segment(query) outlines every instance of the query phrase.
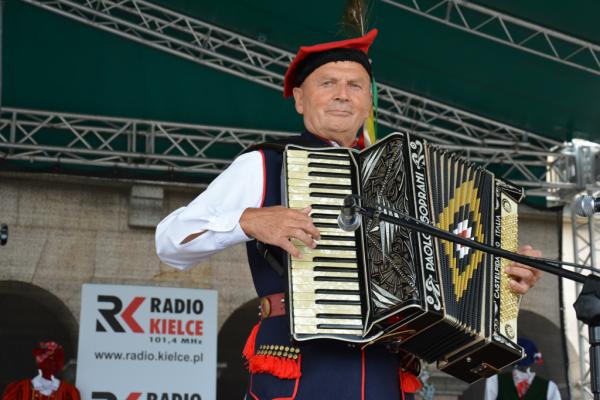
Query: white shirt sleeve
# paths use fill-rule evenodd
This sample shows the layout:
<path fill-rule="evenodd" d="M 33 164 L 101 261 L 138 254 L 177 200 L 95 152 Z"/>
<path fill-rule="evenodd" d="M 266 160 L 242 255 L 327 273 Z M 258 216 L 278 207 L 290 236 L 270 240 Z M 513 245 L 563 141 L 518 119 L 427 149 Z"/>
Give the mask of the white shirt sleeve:
<path fill-rule="evenodd" d="M 239 223 L 240 216 L 246 208 L 254 208 L 262 206 L 264 181 L 264 165 L 263 154 L 257 150 L 240 156 L 223 172 L 195 199 L 187 206 L 175 210 L 158 224 L 155 237 L 157 254 L 163 262 L 179 269 L 187 269 L 213 254 L 228 247 L 251 239 L 242 230 Z M 205 231 L 201 235 L 188 242 L 180 244 L 189 235 Z"/>
<path fill-rule="evenodd" d="M 498 376 L 494 375 L 487 379 L 486 380 L 485 391 L 484 400 L 496 400 L 498 395 Z"/>
<path fill-rule="evenodd" d="M 547 400 L 561 400 L 561 396 L 559 390 L 557 386 L 553 381 L 549 381 L 548 384 L 547 396 Z"/>

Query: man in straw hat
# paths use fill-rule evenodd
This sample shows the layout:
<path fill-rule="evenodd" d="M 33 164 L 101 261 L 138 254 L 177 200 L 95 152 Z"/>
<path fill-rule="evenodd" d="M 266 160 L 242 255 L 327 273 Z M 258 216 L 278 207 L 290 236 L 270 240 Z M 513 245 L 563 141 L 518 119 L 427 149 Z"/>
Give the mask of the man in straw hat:
<path fill-rule="evenodd" d="M 300 257 L 300 251 L 290 240 L 295 239 L 314 249 L 321 235 L 313 223 L 310 208 L 292 209 L 282 207 L 280 178 L 283 153 L 272 147 L 266 146 L 239 156 L 208 188 L 187 206 L 174 211 L 158 225 L 156 233 L 157 252 L 162 261 L 180 269 L 189 268 L 216 252 L 246 241 L 249 262 L 255 287 L 261 299 L 261 320 L 252 331 L 243 352 L 251 375 L 247 399 L 264 399 L 399 399 L 404 395 L 400 389 L 400 375 L 407 384 L 411 376 L 400 368 L 399 357 L 382 346 L 374 345 L 366 348 L 331 340 L 316 340 L 299 343 L 290 340 L 290 329 L 283 304 L 286 276 L 257 251 L 256 241 L 264 243 L 272 256 L 282 264 L 286 252 L 295 257 Z M 293 96 L 296 110 L 303 118 L 305 130 L 301 135 L 288 141 L 310 147 L 337 146 L 360 149 L 364 142 L 359 134 L 372 109 L 372 70 L 367 53 L 377 34 L 375 29 L 361 37 L 300 48 L 285 76 L 284 97 Z M 539 279 L 540 273 L 522 265 L 513 265 L 510 273 L 514 275 L 514 290 L 523 294 Z M 540 254 L 528 247 L 523 252 L 535 256 Z"/>

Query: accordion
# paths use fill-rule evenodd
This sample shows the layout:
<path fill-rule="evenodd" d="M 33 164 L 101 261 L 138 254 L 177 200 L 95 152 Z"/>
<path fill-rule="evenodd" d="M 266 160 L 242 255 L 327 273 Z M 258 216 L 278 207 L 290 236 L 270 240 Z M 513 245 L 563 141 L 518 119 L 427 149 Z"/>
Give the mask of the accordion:
<path fill-rule="evenodd" d="M 322 237 L 314 250 L 293 239 L 294 244 L 303 252 L 302 259 L 288 256 L 287 271 L 288 275 L 287 302 L 291 333 L 295 340 L 332 339 L 364 344 L 391 343 L 429 363 L 437 362 L 438 368 L 469 383 L 490 376 L 523 357 L 523 350 L 516 342 L 516 323 L 520 297 L 509 290 L 508 276 L 502 271 L 508 260 L 379 220 L 365 218 L 357 231 L 347 232 L 338 228 L 337 219 L 346 195 L 359 195 L 364 206 L 375 205 L 391 215 L 405 214 L 459 236 L 511 251 L 517 248 L 517 204 L 523 197 L 523 190 L 497 178 L 486 170 L 409 134 L 394 133 L 362 152 L 341 148 L 314 149 L 293 145 L 286 145 L 282 171 L 282 192 L 285 205 L 292 208 L 312 207 L 311 216 Z"/>

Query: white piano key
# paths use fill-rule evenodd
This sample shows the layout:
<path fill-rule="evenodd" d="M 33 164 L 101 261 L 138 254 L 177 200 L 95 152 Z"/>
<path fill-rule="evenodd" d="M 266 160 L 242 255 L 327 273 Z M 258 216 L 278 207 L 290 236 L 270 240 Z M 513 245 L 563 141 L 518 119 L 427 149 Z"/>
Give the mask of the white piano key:
<path fill-rule="evenodd" d="M 317 300 L 325 300 L 348 301 L 360 301 L 360 295 L 352 295 L 348 294 L 343 295 L 339 294 L 315 294 L 314 290 L 307 292 L 298 292 L 293 294 L 294 305 L 296 301 L 312 301 L 315 305 Z"/>
<path fill-rule="evenodd" d="M 313 269 L 318 266 L 323 266 L 343 268 L 356 268 L 358 271 L 357 262 L 342 262 L 320 261 L 316 262 L 311 260 L 299 259 L 293 259 L 292 264 L 291 263 L 292 268 L 308 268 Z"/>
<path fill-rule="evenodd" d="M 331 314 L 354 315 L 361 316 L 361 305 L 344 305 L 322 304 L 315 304 L 311 302 L 303 301 L 294 302 L 292 309 L 294 316 L 314 317 L 318 314 Z"/>
<path fill-rule="evenodd" d="M 294 316 L 294 322 L 296 326 L 303 325 L 308 325 L 308 326 L 312 325 L 316 326 L 318 324 L 328 324 L 351 325 L 356 326 L 362 328 L 363 324 L 362 320 L 358 319 L 346 319 L 320 318 L 306 317 Z"/>
<path fill-rule="evenodd" d="M 347 335 L 360 336 L 362 331 L 356 330 L 332 329 L 317 329 L 316 326 L 299 325 L 295 327 L 295 334 L 315 334 L 322 333 L 320 334 L 342 335 Z"/>
<path fill-rule="evenodd" d="M 291 187 L 287 187 L 288 193 L 301 194 L 305 194 L 309 196 L 314 193 L 323 193 L 343 195 L 350 195 L 354 192 L 349 188 L 345 189 L 337 188 L 333 188 L 309 187 L 307 185 L 303 187 L 299 186 Z M 314 195 L 310 197 L 320 197 Z"/>
<path fill-rule="evenodd" d="M 314 204 L 321 204 L 332 205 L 342 207 L 344 203 L 344 198 L 338 198 L 312 197 L 308 195 L 304 194 L 288 193 L 288 205 L 292 208 L 301 207 Z"/>
<path fill-rule="evenodd" d="M 351 172 L 348 168 L 335 168 L 334 164 L 331 165 L 331 167 L 314 166 L 295 164 L 289 164 L 288 162 L 287 169 L 288 176 L 293 172 L 300 172 L 306 175 L 310 172 L 318 172 L 335 173 L 342 174 L 350 176 Z"/>
<path fill-rule="evenodd" d="M 293 306 L 292 308 L 295 314 L 297 312 L 305 316 L 315 315 L 318 313 L 333 313 L 353 315 L 361 315 L 361 305 L 333 304 L 317 304 L 309 300 L 300 300 L 294 299 Z"/>
<path fill-rule="evenodd" d="M 288 171 L 287 176 L 288 180 L 296 179 L 299 180 L 305 180 L 311 182 L 329 184 L 344 185 L 351 186 L 351 175 L 347 173 L 347 177 L 339 177 L 317 176 L 309 176 L 305 173 L 292 171 Z"/>
<path fill-rule="evenodd" d="M 313 249 L 303 246 L 297 246 L 303 255 L 301 259 L 313 259 L 317 257 L 325 257 L 348 258 L 356 258 L 357 254 L 355 250 L 347 250 L 349 251 L 339 250 L 317 249 Z"/>
<path fill-rule="evenodd" d="M 295 279 L 295 277 L 303 277 L 305 278 L 310 277 L 313 279 L 317 277 L 336 278 L 338 277 L 343 278 L 358 278 L 358 270 L 350 272 L 323 271 L 315 271 L 312 269 L 293 268 L 292 271 L 292 279 Z"/>
<path fill-rule="evenodd" d="M 303 279 L 300 277 L 296 277 L 298 278 L 292 279 L 292 287 L 295 295 L 306 292 L 308 293 L 312 292 L 318 295 L 322 294 L 314 292 L 321 289 L 326 290 L 350 290 L 359 291 L 359 282 L 339 282 L 319 281 L 315 281 L 311 278 L 307 279 Z M 341 293 L 340 293 L 340 295 L 346 295 Z M 353 294 L 348 293 L 349 296 Z"/>

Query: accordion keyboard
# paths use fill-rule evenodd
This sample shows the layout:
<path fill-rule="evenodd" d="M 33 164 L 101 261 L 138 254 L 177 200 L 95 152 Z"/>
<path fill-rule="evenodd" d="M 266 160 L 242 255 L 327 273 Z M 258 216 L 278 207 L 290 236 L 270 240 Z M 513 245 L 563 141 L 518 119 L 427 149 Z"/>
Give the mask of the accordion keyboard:
<path fill-rule="evenodd" d="M 345 196 L 352 194 L 351 163 L 349 155 L 341 153 L 295 150 L 287 150 L 287 204 L 290 208 L 301 209 L 308 206 L 312 208 L 311 216 L 315 225 L 322 235 L 315 249 L 307 247 L 301 241 L 293 240 L 294 245 L 302 251 L 302 258 L 291 257 L 290 266 L 290 285 L 293 331 L 299 335 L 323 334 L 340 335 L 361 335 L 363 330 L 363 316 L 361 309 L 356 243 L 356 233 L 340 230 L 336 222 Z"/>

